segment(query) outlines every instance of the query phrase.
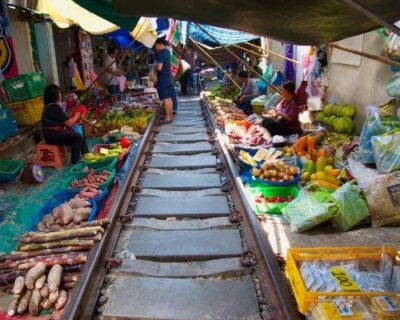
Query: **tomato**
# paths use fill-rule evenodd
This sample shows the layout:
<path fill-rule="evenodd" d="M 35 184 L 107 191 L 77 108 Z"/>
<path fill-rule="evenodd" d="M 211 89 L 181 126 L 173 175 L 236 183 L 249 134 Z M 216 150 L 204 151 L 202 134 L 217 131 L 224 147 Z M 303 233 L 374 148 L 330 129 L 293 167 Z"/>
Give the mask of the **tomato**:
<path fill-rule="evenodd" d="M 123 148 L 127 148 L 131 145 L 131 141 L 127 138 L 126 137 L 122 137 L 120 140 L 121 147 Z"/>

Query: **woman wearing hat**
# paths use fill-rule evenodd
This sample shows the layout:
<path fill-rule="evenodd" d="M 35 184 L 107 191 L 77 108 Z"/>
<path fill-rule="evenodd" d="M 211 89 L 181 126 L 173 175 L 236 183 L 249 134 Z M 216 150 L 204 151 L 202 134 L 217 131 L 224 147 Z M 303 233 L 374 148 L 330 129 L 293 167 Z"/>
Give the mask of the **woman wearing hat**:
<path fill-rule="evenodd" d="M 267 129 L 270 132 L 271 136 L 278 135 L 290 135 L 296 133 L 300 133 L 301 129 L 299 118 L 300 109 L 297 103 L 297 97 L 295 91 L 295 86 L 294 82 L 291 81 L 284 83 L 281 91 L 281 95 L 283 99 L 278 105 L 275 109 L 269 111 L 267 117 L 262 122 L 263 127 Z"/>

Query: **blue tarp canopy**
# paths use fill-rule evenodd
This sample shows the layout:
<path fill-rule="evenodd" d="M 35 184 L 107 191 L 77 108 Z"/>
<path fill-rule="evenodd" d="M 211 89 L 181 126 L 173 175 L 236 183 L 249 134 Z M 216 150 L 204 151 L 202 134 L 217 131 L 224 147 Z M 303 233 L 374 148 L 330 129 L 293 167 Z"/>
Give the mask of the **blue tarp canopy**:
<path fill-rule="evenodd" d="M 216 27 L 208 25 L 200 24 L 201 28 L 199 28 L 196 24 L 192 23 L 188 23 L 187 33 L 189 37 L 196 41 L 204 44 L 211 47 L 216 47 L 221 45 L 230 45 L 250 41 L 259 38 L 259 36 L 254 35 L 244 32 Z M 204 30 L 201 29 L 202 27 Z M 218 43 L 215 42 L 218 41 Z"/>

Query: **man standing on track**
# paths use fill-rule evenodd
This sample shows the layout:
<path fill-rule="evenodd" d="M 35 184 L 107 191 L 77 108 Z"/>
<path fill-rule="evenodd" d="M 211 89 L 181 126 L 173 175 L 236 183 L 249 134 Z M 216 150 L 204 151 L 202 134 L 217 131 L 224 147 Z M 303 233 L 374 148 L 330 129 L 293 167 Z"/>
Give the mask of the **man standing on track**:
<path fill-rule="evenodd" d="M 166 116 L 165 123 L 171 123 L 173 120 L 173 90 L 172 77 L 170 63 L 170 53 L 167 47 L 168 44 L 165 38 L 160 38 L 156 40 L 155 45 L 156 56 L 155 57 L 155 69 L 157 73 L 157 89 L 160 100 L 162 100 L 164 105 Z"/>

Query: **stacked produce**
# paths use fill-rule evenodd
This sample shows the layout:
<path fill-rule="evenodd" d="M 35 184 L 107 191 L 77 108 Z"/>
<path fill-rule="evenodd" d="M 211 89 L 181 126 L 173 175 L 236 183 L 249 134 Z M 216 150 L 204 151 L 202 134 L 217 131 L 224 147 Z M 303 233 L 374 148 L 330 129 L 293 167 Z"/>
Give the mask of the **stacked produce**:
<path fill-rule="evenodd" d="M 275 182 L 273 183 L 280 182 L 278 183 L 287 182 L 295 182 L 298 174 L 298 170 L 297 167 L 288 165 L 282 160 L 275 163 L 267 163 L 263 164 L 260 168 L 252 168 L 252 175 L 256 178 L 270 182 Z"/>
<path fill-rule="evenodd" d="M 210 87 L 206 93 L 206 95 L 210 100 L 214 100 L 218 98 L 226 99 L 227 100 L 231 100 L 236 96 L 239 94 L 240 90 L 236 86 L 231 83 L 223 85 L 219 84 L 215 84 L 211 87 Z"/>
<path fill-rule="evenodd" d="M 140 133 L 144 132 L 153 114 L 153 110 L 149 109 L 128 109 L 125 111 L 110 111 L 96 124 L 95 128 L 97 132 L 107 132 L 113 130 L 118 130 L 125 126 L 131 127 L 135 131 Z"/>
<path fill-rule="evenodd" d="M 101 240 L 104 229 L 109 223 L 109 220 L 105 219 L 91 222 L 84 222 L 76 227 L 65 228 L 58 231 L 29 232 L 23 235 L 19 240 L 20 244 L 18 250 L 6 255 L 0 256 L 0 286 L 8 286 L 13 283 L 17 277 L 26 275 L 28 271 L 40 263 L 45 268 L 50 268 L 55 265 L 63 266 L 66 279 L 70 279 L 70 281 L 65 281 L 68 285 L 64 284 L 64 288 L 72 288 L 77 280 L 69 274 L 75 273 L 81 270 L 82 266 L 87 260 L 87 256 L 90 249 L 94 246 L 96 242 Z"/>
<path fill-rule="evenodd" d="M 101 147 L 94 153 L 88 153 L 84 154 L 83 159 L 86 161 L 92 162 L 101 160 L 112 157 L 117 157 L 121 155 L 126 152 L 127 152 L 127 148 L 123 148 L 120 143 L 115 143 L 113 144 L 105 145 L 101 145 Z"/>
<path fill-rule="evenodd" d="M 222 99 L 218 99 L 210 102 L 210 110 L 213 114 L 217 123 L 220 127 L 224 128 L 227 123 L 237 121 L 242 121 L 246 122 L 246 115 L 231 102 Z"/>
<path fill-rule="evenodd" d="M 230 123 L 225 126 L 226 133 L 229 138 L 231 144 L 238 144 L 246 146 L 255 146 L 268 145 L 271 141 L 271 137 L 266 129 L 258 125 L 253 125 L 247 126 Z"/>
<path fill-rule="evenodd" d="M 341 133 L 351 134 L 354 129 L 354 124 L 352 119 L 354 118 L 356 109 L 354 106 L 349 105 L 327 104 L 324 108 L 322 112 L 318 112 L 315 117 L 317 121 L 325 125 L 327 125 L 331 128 L 336 132 Z"/>
<path fill-rule="evenodd" d="M 98 189 L 100 184 L 107 182 L 111 174 L 111 172 L 106 170 L 100 171 L 102 172 L 98 173 L 97 174 L 95 170 L 89 170 L 87 176 L 81 179 L 75 179 L 71 181 L 70 186 L 73 188 L 91 188 L 90 190 L 94 189 Z"/>

